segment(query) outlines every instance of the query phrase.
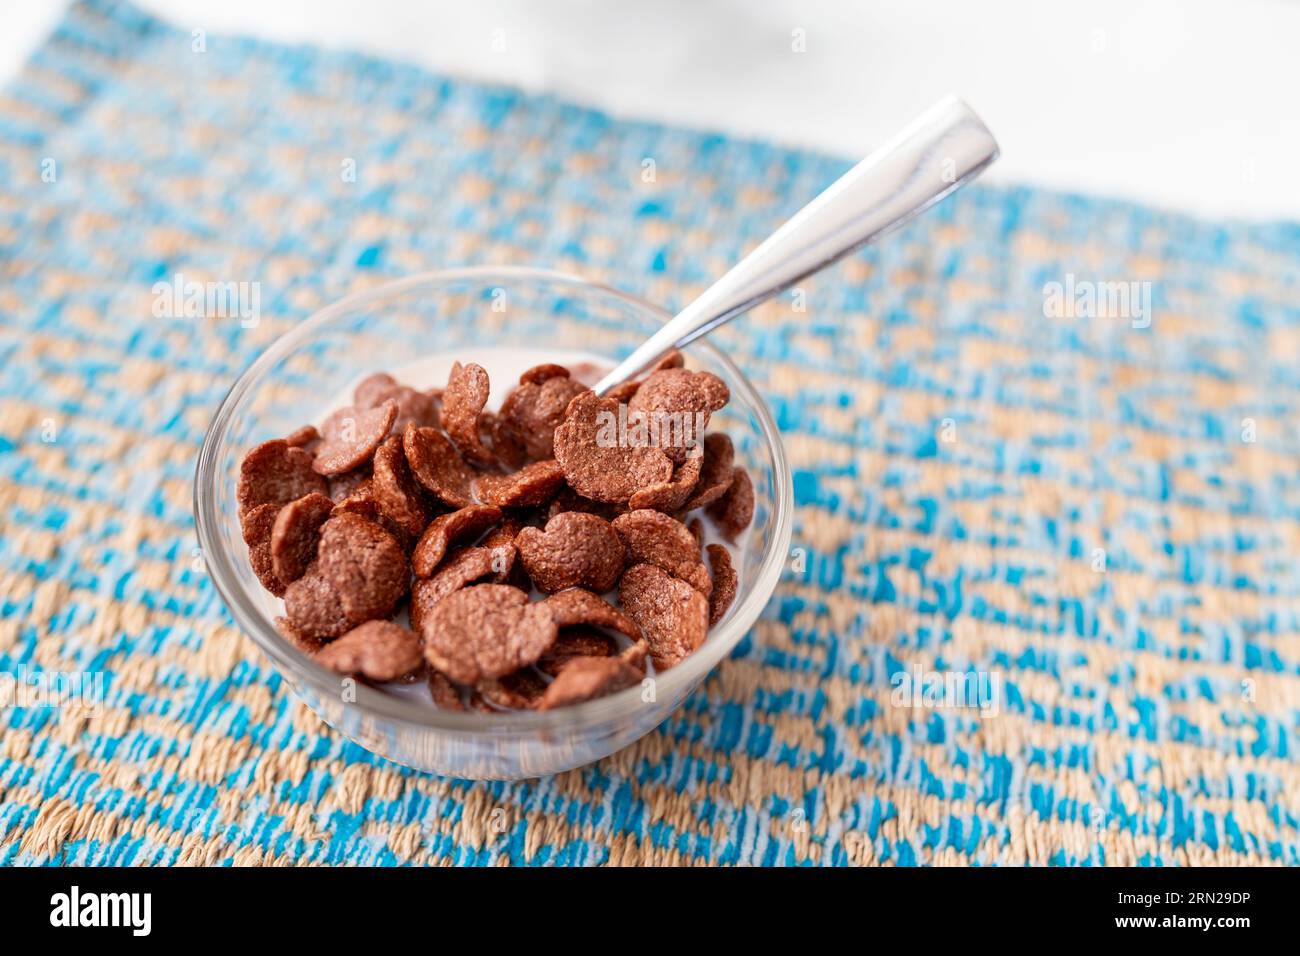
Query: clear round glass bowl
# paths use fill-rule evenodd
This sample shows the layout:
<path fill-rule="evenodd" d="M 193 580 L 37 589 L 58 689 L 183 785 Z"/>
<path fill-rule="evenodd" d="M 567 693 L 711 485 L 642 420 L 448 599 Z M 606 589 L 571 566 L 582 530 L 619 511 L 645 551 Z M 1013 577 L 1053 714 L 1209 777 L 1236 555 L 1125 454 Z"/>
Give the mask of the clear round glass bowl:
<path fill-rule="evenodd" d="M 377 755 L 417 769 L 461 778 L 516 779 L 556 773 L 595 761 L 630 744 L 663 721 L 754 625 L 778 582 L 791 535 L 791 479 L 776 426 L 762 398 L 728 357 L 702 339 L 685 350 L 689 366 L 718 374 L 731 389 L 731 402 L 710 424 L 729 433 L 756 489 L 756 507 L 749 543 L 739 561 L 740 588 L 729 614 L 710 632 L 703 646 L 680 664 L 655 676 L 652 695 L 640 687 L 556 711 L 491 713 L 437 711 L 431 703 L 387 693 L 359 682 L 344 682 L 290 645 L 273 626 L 282 603 L 261 588 L 249 565 L 239 526 L 235 489 L 240 459 L 251 446 L 322 419 L 330 401 L 366 373 L 398 369 L 425 355 L 491 347 L 580 350 L 617 360 L 627 354 L 669 317 L 662 309 L 625 293 L 569 275 L 531 268 L 470 268 L 424 273 L 349 297 L 316 313 L 274 343 L 241 375 L 218 409 L 200 451 L 195 480 L 194 507 L 199 543 L 214 584 L 239 626 L 255 640 L 301 697 L 328 724 Z M 513 384 L 495 381 L 494 393 Z"/>

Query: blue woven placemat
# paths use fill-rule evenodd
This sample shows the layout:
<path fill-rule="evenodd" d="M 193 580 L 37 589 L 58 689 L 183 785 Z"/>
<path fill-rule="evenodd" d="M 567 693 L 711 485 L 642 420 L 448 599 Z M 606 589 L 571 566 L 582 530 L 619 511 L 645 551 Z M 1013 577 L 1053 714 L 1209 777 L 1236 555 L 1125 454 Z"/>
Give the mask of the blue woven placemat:
<path fill-rule="evenodd" d="M 407 772 L 339 738 L 301 706 L 224 611 L 197 559 L 188 497 L 195 454 L 212 411 L 237 373 L 281 331 L 345 292 L 429 267 L 470 263 L 544 264 L 604 280 L 672 306 L 685 300 L 845 168 L 844 162 L 784 148 L 645 124 L 365 57 L 189 32 L 107 0 L 78 3 L 0 101 L 0 670 L 11 676 L 104 674 L 100 712 L 28 704 L 0 708 L 0 863 L 746 863 L 1297 863 L 1300 547 L 1300 229 L 1292 225 L 1217 225 L 1122 204 L 1021 189 L 971 188 L 892 239 L 718 334 L 773 404 L 796 472 L 796 551 L 766 619 L 682 710 L 637 746 L 589 768 L 520 784 L 472 784 Z M 151 288 L 176 276 L 261 283 L 261 323 L 154 318 Z M 1130 303 L 1089 304 L 1086 294 L 1118 295 L 1111 282 L 1136 283 Z"/>

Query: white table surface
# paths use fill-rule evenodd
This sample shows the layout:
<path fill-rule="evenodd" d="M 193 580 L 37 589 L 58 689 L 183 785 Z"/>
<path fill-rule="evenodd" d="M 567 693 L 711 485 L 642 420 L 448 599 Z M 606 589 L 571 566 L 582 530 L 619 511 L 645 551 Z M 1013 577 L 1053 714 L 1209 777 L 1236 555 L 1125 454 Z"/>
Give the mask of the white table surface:
<path fill-rule="evenodd" d="M 999 0 L 978 4 L 949 0 L 765 0 L 632 0 L 598 3 L 581 0 L 429 0 L 136 0 L 180 26 L 355 48 L 421 63 L 433 69 L 544 90 L 612 112 L 775 140 L 857 158 L 942 94 L 956 92 L 972 104 L 998 136 L 1004 153 L 989 178 L 1125 197 L 1209 216 L 1300 219 L 1300 3 L 1281 0 L 1089 0 Z M 13 74 L 62 13 L 64 0 L 24 0 L 7 4 L 0 39 L 0 80 Z M 801 29 L 805 52 L 794 50 Z"/>

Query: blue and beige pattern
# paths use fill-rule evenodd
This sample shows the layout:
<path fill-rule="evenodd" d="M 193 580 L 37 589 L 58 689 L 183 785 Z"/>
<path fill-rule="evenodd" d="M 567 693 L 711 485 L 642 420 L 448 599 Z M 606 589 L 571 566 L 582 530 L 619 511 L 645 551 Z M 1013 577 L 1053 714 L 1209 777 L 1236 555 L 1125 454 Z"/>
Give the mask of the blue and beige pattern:
<path fill-rule="evenodd" d="M 679 713 L 637 746 L 589 768 L 520 784 L 473 784 L 407 772 L 338 737 L 306 710 L 228 617 L 195 556 L 189 492 L 195 455 L 210 414 L 238 372 L 277 335 L 340 294 L 422 269 L 464 263 L 537 263 L 597 278 L 678 305 L 846 167 L 841 161 L 775 146 L 613 119 L 562 102 L 464 82 L 360 56 L 193 33 L 114 2 L 80 2 L 0 98 L 0 661 L 6 674 L 104 673 L 101 711 L 35 706 L 0 708 L 0 863 L 284 863 L 1149 864 L 1298 862 L 1300 836 L 1300 227 L 1205 223 L 1136 206 L 1023 189 L 973 187 L 892 239 L 719 334 L 774 405 L 796 473 L 796 553 L 765 620 Z M 262 322 L 154 318 L 151 287 L 175 276 L 260 282 Z M 1045 308 L 1044 285 L 1149 281 L 1146 315 Z M 985 680 L 985 710 L 909 691 L 901 676 Z"/>

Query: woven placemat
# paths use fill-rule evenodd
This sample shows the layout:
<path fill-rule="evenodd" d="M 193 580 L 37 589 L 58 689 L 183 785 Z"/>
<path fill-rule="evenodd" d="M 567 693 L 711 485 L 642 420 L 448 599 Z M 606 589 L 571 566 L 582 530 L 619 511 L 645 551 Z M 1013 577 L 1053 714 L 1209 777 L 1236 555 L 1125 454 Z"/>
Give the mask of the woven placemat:
<path fill-rule="evenodd" d="M 800 151 L 611 118 L 561 102 L 449 79 L 377 59 L 191 32 L 115 2 L 79 2 L 0 99 L 0 667 L 8 675 L 104 675 L 99 714 L 34 702 L 0 709 L 0 863 L 1066 864 L 1298 862 L 1300 674 L 1300 386 L 1300 228 L 1212 224 L 1122 204 L 1021 189 L 970 188 L 870 253 L 855 257 L 718 334 L 771 401 L 796 472 L 795 552 L 766 618 L 682 710 L 640 743 L 592 767 L 522 784 L 474 784 L 423 775 L 383 762 L 333 733 L 302 706 L 222 608 L 196 554 L 189 492 L 196 451 L 213 410 L 239 371 L 282 331 L 340 295 L 409 273 L 454 264 L 535 263 L 598 278 L 669 305 L 681 304 L 847 166 Z M 259 282 L 262 320 L 154 318 L 152 286 L 173 278 Z"/>

